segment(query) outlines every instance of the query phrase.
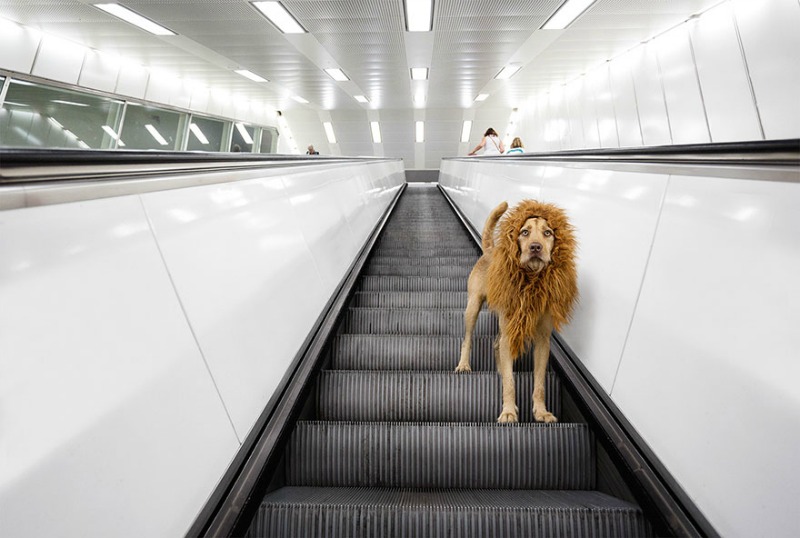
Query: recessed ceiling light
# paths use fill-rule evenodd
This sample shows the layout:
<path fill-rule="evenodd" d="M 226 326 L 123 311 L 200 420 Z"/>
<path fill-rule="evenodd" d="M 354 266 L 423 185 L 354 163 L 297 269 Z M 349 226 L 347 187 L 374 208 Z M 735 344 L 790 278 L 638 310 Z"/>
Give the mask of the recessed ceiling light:
<path fill-rule="evenodd" d="M 357 101 L 361 103 L 365 103 L 369 102 L 368 98 L 366 96 L 362 95 L 355 95 L 354 98 Z"/>
<path fill-rule="evenodd" d="M 472 124 L 472 120 L 464 120 L 461 135 L 461 142 L 468 142 L 471 132 Z"/>
<path fill-rule="evenodd" d="M 597 0 L 566 0 L 558 9 L 545 23 L 541 28 L 542 30 L 563 29 L 570 25 L 573 21 L 591 6 Z"/>
<path fill-rule="evenodd" d="M 350 80 L 342 71 L 341 69 L 337 68 L 328 68 L 324 71 L 330 75 L 334 80 L 339 81 L 346 81 Z"/>
<path fill-rule="evenodd" d="M 426 80 L 428 77 L 428 68 L 424 67 L 411 67 L 411 78 L 414 80 Z"/>
<path fill-rule="evenodd" d="M 522 67 L 521 64 L 509 64 L 502 69 L 494 78 L 501 80 L 505 80 L 509 79 Z"/>
<path fill-rule="evenodd" d="M 310 102 L 305 99 L 299 96 L 293 95 L 295 96 L 291 96 L 292 99 L 299 103 L 303 104 L 307 104 Z"/>
<path fill-rule="evenodd" d="M 424 142 L 424 121 L 416 121 L 415 130 L 415 140 L 419 143 Z"/>
<path fill-rule="evenodd" d="M 263 14 L 282 32 L 286 34 L 291 34 L 306 33 L 306 31 L 299 23 L 286 9 L 280 2 L 276 1 L 259 1 L 252 4 Z"/>
<path fill-rule="evenodd" d="M 485 101 L 489 96 L 489 94 L 479 94 L 475 99 L 476 102 Z"/>
<path fill-rule="evenodd" d="M 433 12 L 433 0 L 405 0 L 406 27 L 409 32 L 424 32 L 432 30 Z"/>
<path fill-rule="evenodd" d="M 92 4 L 97 8 L 151 33 L 157 35 L 167 36 L 176 35 L 175 33 L 151 20 L 144 17 L 119 4 L 109 3 L 103 3 L 99 4 Z"/>
<path fill-rule="evenodd" d="M 381 137 L 380 127 L 378 122 L 372 121 L 374 122 L 370 122 L 371 131 L 372 135 L 373 142 L 377 144 L 382 142 Z"/>
<path fill-rule="evenodd" d="M 334 131 L 331 122 L 324 122 L 323 124 L 326 134 L 329 143 L 334 144 L 336 143 L 336 139 Z"/>
<path fill-rule="evenodd" d="M 256 82 L 268 82 L 268 80 L 255 74 L 248 70 L 240 69 L 242 70 L 235 70 L 235 74 L 236 73 L 244 77 Z"/>

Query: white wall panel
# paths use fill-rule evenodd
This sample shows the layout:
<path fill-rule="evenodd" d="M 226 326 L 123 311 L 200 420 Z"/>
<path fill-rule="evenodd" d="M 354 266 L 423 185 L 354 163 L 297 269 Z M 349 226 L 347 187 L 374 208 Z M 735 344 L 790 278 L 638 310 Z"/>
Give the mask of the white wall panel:
<path fill-rule="evenodd" d="M 611 77 L 611 84 L 619 143 L 619 147 L 637 147 L 642 145 L 642 137 L 632 76 L 630 70 L 632 55 L 628 53 L 610 62 L 609 66 Z"/>
<path fill-rule="evenodd" d="M 656 226 L 658 214 L 667 182 L 666 175 L 571 168 L 553 166 L 547 168 L 541 199 L 558 205 L 566 210 L 576 231 L 579 246 L 578 267 L 580 298 L 573 321 L 563 332 L 564 337 L 604 389 L 610 393 L 625 343 L 629 324 L 632 319 Z"/>
<path fill-rule="evenodd" d="M 800 227 L 800 184 L 772 182 L 672 176 L 635 319 L 612 396 L 667 467 L 677 477 L 722 536 L 797 536 L 800 532 L 795 503 L 800 496 L 800 472 L 793 463 L 800 448 L 800 395 L 797 390 L 800 368 L 797 358 L 800 339 L 796 324 L 800 318 L 800 256 L 795 233 Z"/>
<path fill-rule="evenodd" d="M 705 108 L 708 118 L 712 142 L 724 142 L 762 139 L 761 128 L 737 36 L 732 10 L 729 3 L 724 3 L 705 13 L 690 24 L 690 32 Z"/>
<path fill-rule="evenodd" d="M 196 87 L 192 90 L 189 108 L 195 113 L 201 114 L 208 113 L 208 109 L 210 97 L 210 91 L 208 88 L 200 87 Z"/>
<path fill-rule="evenodd" d="M 653 40 L 657 51 L 672 136 L 673 144 L 705 143 L 710 141 L 702 99 L 686 25 L 682 25 Z"/>
<path fill-rule="evenodd" d="M 584 132 L 584 138 L 587 148 L 601 148 L 600 133 L 598 123 L 598 116 L 595 104 L 594 93 L 594 88 L 592 82 L 588 76 L 582 76 L 583 83 L 582 86 L 582 99 L 581 108 L 583 116 L 582 121 Z"/>
<path fill-rule="evenodd" d="M 757 2 L 745 0 L 734 0 L 733 4 L 750 75 L 754 89 L 764 131 L 767 139 L 800 138 L 800 62 L 797 55 L 800 50 L 800 4 L 795 0 L 764 0 Z"/>
<path fill-rule="evenodd" d="M 0 352 L 0 406 L 3 410 L 0 476 L 0 536 L 176 536 L 183 535 L 239 446 L 179 304 L 137 196 L 6 211 L 0 212 Z"/>
<path fill-rule="evenodd" d="M 109 93 L 113 93 L 116 88 L 120 67 L 119 61 L 110 55 L 101 53 L 90 49 L 86 54 L 83 66 L 81 70 L 78 82 L 79 86 L 90 88 Z"/>
<path fill-rule="evenodd" d="M 613 96 L 610 83 L 609 64 L 605 64 L 587 73 L 588 87 L 593 94 L 597 118 L 601 147 L 606 148 L 615 148 L 619 147 L 619 140 L 617 130 Z"/>
<path fill-rule="evenodd" d="M 583 88 L 583 76 L 567 85 L 565 89 L 567 103 L 569 127 L 569 149 L 578 149 L 585 148 L 586 144 L 583 123 L 583 100 L 582 96 Z"/>
<path fill-rule="evenodd" d="M 116 88 L 116 93 L 126 96 L 144 100 L 150 74 L 144 67 L 133 65 L 124 65 L 120 70 Z"/>
<path fill-rule="evenodd" d="M 41 39 L 41 33 L 28 27 L 21 26 L 0 17 L 0 67 L 7 70 L 25 73 L 30 73 Z"/>
<path fill-rule="evenodd" d="M 30 74 L 40 77 L 70 84 L 77 84 L 84 57 L 88 49 L 75 43 L 48 35 L 43 38 L 32 69 Z"/>
<path fill-rule="evenodd" d="M 636 97 L 644 146 L 668 145 L 672 143 L 672 138 L 656 50 L 654 44 L 650 42 L 639 46 L 629 53 Z"/>
<path fill-rule="evenodd" d="M 173 93 L 180 88 L 180 81 L 171 75 L 151 71 L 148 81 L 144 98 L 149 101 L 168 104 Z"/>

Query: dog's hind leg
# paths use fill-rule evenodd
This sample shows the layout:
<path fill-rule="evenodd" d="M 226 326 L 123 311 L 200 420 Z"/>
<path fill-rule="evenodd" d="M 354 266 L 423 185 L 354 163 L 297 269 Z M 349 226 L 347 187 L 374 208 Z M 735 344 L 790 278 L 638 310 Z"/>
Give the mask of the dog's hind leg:
<path fill-rule="evenodd" d="M 505 327 L 507 322 L 502 315 L 500 318 L 500 334 L 495 347 L 496 354 L 495 359 L 502 383 L 502 410 L 500 415 L 497 420 L 501 423 L 518 422 L 518 410 L 516 403 L 515 383 L 513 375 L 513 366 L 514 358 L 511 353 L 510 344 Z"/>
<path fill-rule="evenodd" d="M 470 293 L 467 307 L 464 314 L 465 326 L 465 334 L 461 349 L 460 360 L 456 368 L 456 372 L 467 372 L 471 371 L 470 360 L 472 337 L 475 325 L 481 309 L 485 300 L 485 296 L 477 293 Z"/>
<path fill-rule="evenodd" d="M 532 408 L 534 419 L 540 422 L 557 422 L 557 418 L 546 409 L 545 398 L 545 386 L 547 367 L 549 359 L 550 349 L 550 339 L 553 328 L 553 323 L 550 315 L 546 314 L 542 319 L 538 325 L 534 337 L 534 386 L 532 396 Z"/>

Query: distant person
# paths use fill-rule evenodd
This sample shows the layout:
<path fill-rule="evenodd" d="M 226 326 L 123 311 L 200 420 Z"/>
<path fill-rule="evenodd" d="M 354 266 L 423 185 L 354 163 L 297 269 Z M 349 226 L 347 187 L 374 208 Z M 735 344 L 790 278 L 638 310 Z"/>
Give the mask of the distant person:
<path fill-rule="evenodd" d="M 524 147 L 522 142 L 519 137 L 515 137 L 512 142 L 509 149 L 506 153 L 506 155 L 521 154 L 525 153 Z"/>
<path fill-rule="evenodd" d="M 315 149 L 313 145 L 309 145 L 307 148 L 307 155 L 319 155 L 319 152 L 315 150 Z"/>
<path fill-rule="evenodd" d="M 238 144 L 234 144 L 232 148 L 232 152 L 241 152 L 241 148 Z"/>
<path fill-rule="evenodd" d="M 492 155 L 502 155 L 505 150 L 503 142 L 499 138 L 498 134 L 494 129 L 490 127 L 485 132 L 481 141 L 468 155 L 475 155 L 483 147 L 483 156 Z"/>

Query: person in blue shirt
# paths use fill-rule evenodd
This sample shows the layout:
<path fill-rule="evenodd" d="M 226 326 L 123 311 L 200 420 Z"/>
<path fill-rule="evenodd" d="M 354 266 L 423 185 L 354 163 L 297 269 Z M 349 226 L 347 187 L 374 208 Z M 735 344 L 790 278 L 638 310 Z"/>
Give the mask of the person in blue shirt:
<path fill-rule="evenodd" d="M 525 152 L 523 144 L 519 137 L 515 137 L 512 142 L 509 150 L 504 154 L 508 155 L 517 154 L 522 154 Z"/>

